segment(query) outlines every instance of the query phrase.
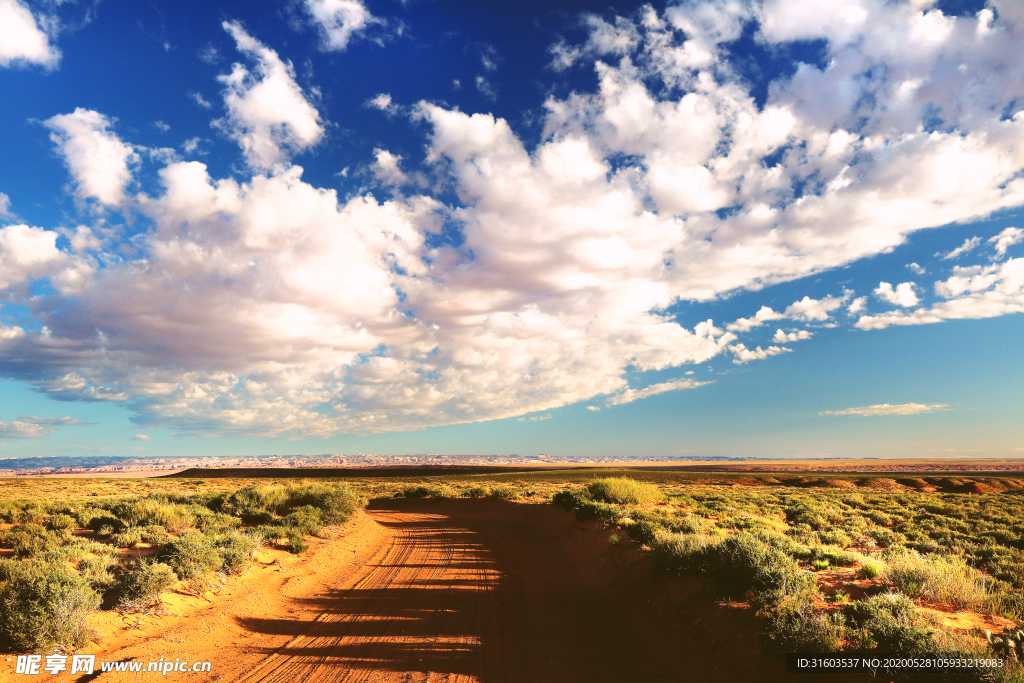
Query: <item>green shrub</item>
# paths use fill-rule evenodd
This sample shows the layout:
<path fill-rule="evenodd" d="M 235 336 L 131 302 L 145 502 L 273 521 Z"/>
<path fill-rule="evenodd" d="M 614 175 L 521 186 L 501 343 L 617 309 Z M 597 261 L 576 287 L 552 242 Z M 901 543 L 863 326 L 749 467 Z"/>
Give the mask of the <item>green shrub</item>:
<path fill-rule="evenodd" d="M 502 500 L 516 500 L 521 497 L 519 491 L 513 487 L 504 485 L 495 487 L 490 494 L 491 498 Z"/>
<path fill-rule="evenodd" d="M 820 652 L 834 652 L 839 650 L 845 635 L 845 620 L 842 615 L 829 614 L 814 607 L 817 590 L 803 590 L 782 596 L 779 600 L 766 605 L 757 614 L 766 622 L 768 639 L 775 649 L 783 651 Z"/>
<path fill-rule="evenodd" d="M 856 631 L 860 646 L 890 652 L 897 652 L 904 656 L 912 656 L 929 652 L 933 646 L 933 639 L 912 600 L 905 596 L 897 593 L 882 593 L 864 601 L 851 603 L 844 608 L 844 614 Z"/>
<path fill-rule="evenodd" d="M 253 552 L 262 545 L 262 539 L 253 534 L 240 532 L 236 530 L 232 530 L 217 535 L 214 541 L 214 545 L 221 557 L 223 569 L 229 574 L 238 575 L 244 572 L 251 560 Z"/>
<path fill-rule="evenodd" d="M 722 587 L 740 594 L 751 587 L 760 592 L 772 592 L 781 596 L 816 587 L 816 580 L 813 575 L 799 569 L 796 561 L 777 548 L 773 548 L 747 532 L 741 532 L 709 548 L 707 571 Z"/>
<path fill-rule="evenodd" d="M 120 595 L 119 607 L 127 611 L 145 611 L 151 607 L 160 600 L 160 594 L 171 587 L 178 579 L 171 567 L 166 564 L 146 561 L 138 561 L 127 566 L 121 576 L 118 583 Z"/>
<path fill-rule="evenodd" d="M 78 562 L 78 568 L 81 574 L 91 587 L 102 592 L 108 589 L 115 584 L 116 580 L 111 570 L 119 565 L 117 558 L 109 555 L 97 555 L 92 557 L 84 558 Z"/>
<path fill-rule="evenodd" d="M 323 524 L 328 525 L 339 525 L 347 521 L 360 505 L 359 498 L 355 491 L 347 485 L 319 483 L 291 487 L 288 491 L 287 505 L 292 506 L 312 506 L 320 510 Z M 446 493 L 451 489 L 444 487 Z"/>
<path fill-rule="evenodd" d="M 282 520 L 284 526 L 298 530 L 300 534 L 307 535 L 316 535 L 320 533 L 324 525 L 323 518 L 323 514 L 319 508 L 308 505 L 294 510 Z"/>
<path fill-rule="evenodd" d="M 979 571 L 969 566 L 963 558 L 934 555 L 925 557 L 913 550 L 905 550 L 889 554 L 884 577 L 909 597 L 919 597 L 961 609 L 984 607 L 988 601 L 988 593 L 986 579 Z"/>
<path fill-rule="evenodd" d="M 627 527 L 627 532 L 632 539 L 642 544 L 650 546 L 654 541 L 658 533 L 664 531 L 664 527 L 648 519 L 640 519 L 635 521 Z"/>
<path fill-rule="evenodd" d="M 859 574 L 864 578 L 873 580 L 878 578 L 885 572 L 885 564 L 876 560 L 864 560 L 859 567 Z"/>
<path fill-rule="evenodd" d="M 701 570 L 707 557 L 709 549 L 715 542 L 710 536 L 699 534 L 677 534 L 662 531 L 654 534 L 650 543 L 655 561 L 662 568 L 668 570 L 689 572 Z"/>
<path fill-rule="evenodd" d="M 201 595 L 211 588 L 211 575 L 221 568 L 223 561 L 220 554 L 214 546 L 211 538 L 197 532 L 188 532 L 163 547 L 156 555 L 157 561 L 165 561 L 173 570 L 177 576 L 186 581 L 197 595 Z"/>
<path fill-rule="evenodd" d="M 74 517 L 66 514 L 53 514 L 46 521 L 46 528 L 52 531 L 69 531 L 76 528 L 76 521 Z"/>
<path fill-rule="evenodd" d="M 852 540 L 848 534 L 841 530 L 837 529 L 819 532 L 819 538 L 822 544 L 837 546 L 844 549 L 848 547 L 852 544 Z"/>
<path fill-rule="evenodd" d="M 297 529 L 288 529 L 285 534 L 288 540 L 289 546 L 289 551 L 294 554 L 298 554 L 306 551 L 309 547 L 302 535 Z"/>
<path fill-rule="evenodd" d="M 129 548 L 134 547 L 134 545 L 143 541 L 143 534 L 141 529 L 133 527 L 128 527 L 123 531 L 112 536 L 111 541 L 117 546 L 123 548 Z"/>
<path fill-rule="evenodd" d="M 591 497 L 595 500 L 607 503 L 622 504 L 642 504 L 664 501 L 664 496 L 657 486 L 624 477 L 600 479 L 592 482 L 585 488 Z"/>
<path fill-rule="evenodd" d="M 17 526 L 1 533 L 0 542 L 12 548 L 16 558 L 22 558 L 33 557 L 58 548 L 60 544 L 57 538 L 45 529 L 42 525 L 35 523 L 28 523 L 21 526 Z"/>
<path fill-rule="evenodd" d="M 408 485 L 400 493 L 401 497 L 413 499 L 418 498 L 426 498 L 430 496 L 431 490 L 429 487 L 421 485 Z"/>
<path fill-rule="evenodd" d="M 29 562 L 5 562 L 0 572 L 0 604 L 4 605 L 0 613 L 0 650 L 13 651 L 33 649 L 46 653 L 56 649 L 65 652 L 76 650 L 86 645 L 95 633 L 85 624 L 85 616 L 99 607 L 100 597 L 88 584 L 85 578 L 61 565 L 33 561 Z"/>
<path fill-rule="evenodd" d="M 465 496 L 471 498 L 482 498 L 490 496 L 491 490 L 485 486 L 475 486 L 465 491 Z"/>

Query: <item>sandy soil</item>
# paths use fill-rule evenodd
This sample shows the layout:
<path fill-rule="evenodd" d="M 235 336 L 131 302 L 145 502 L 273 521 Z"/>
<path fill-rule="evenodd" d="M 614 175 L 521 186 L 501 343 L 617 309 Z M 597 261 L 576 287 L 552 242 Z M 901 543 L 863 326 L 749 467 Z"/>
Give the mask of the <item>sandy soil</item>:
<path fill-rule="evenodd" d="M 791 681 L 782 660 L 759 651 L 756 619 L 738 603 L 716 600 L 698 578 L 655 575 L 648 554 L 627 539 L 615 547 L 608 540 L 612 532 L 596 523 L 581 523 L 555 506 L 523 505 L 487 500 L 381 502 L 349 523 L 345 537 L 324 544 L 305 558 L 276 557 L 270 567 L 258 568 L 234 582 L 210 603 L 178 597 L 174 608 L 182 617 L 145 617 L 141 630 L 125 631 L 111 624 L 102 644 L 90 647 L 99 660 L 211 660 L 211 674 L 169 674 L 159 678 L 170 681 L 378 681 L 582 683 L 600 681 Z M 120 673 L 78 679 L 103 681 L 134 680 L 148 675 Z"/>

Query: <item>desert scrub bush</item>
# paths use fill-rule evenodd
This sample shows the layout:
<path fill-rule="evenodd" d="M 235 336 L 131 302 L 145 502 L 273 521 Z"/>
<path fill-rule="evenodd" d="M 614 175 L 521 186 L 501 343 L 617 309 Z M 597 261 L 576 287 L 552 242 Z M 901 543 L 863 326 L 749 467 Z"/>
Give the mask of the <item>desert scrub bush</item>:
<path fill-rule="evenodd" d="M 633 521 L 627 528 L 628 535 L 634 540 L 644 545 L 650 546 L 654 541 L 658 533 L 665 531 L 664 527 L 652 520 L 642 518 Z"/>
<path fill-rule="evenodd" d="M 104 554 L 84 558 L 78 562 L 78 569 L 82 576 L 93 589 L 103 592 L 112 587 L 116 582 L 112 569 L 118 566 L 117 558 Z"/>
<path fill-rule="evenodd" d="M 262 539 L 252 534 L 232 530 L 218 534 L 214 538 L 214 545 L 221 557 L 223 570 L 228 574 L 239 575 L 245 571 L 251 560 L 254 551 L 262 545 Z"/>
<path fill-rule="evenodd" d="M 938 555 L 923 556 L 914 550 L 904 550 L 888 554 L 884 577 L 905 594 L 911 597 L 920 597 L 940 604 L 953 606 L 960 609 L 974 609 L 985 608 L 989 601 L 986 577 L 959 557 L 946 557 Z"/>
<path fill-rule="evenodd" d="M 288 529 L 285 535 L 288 541 L 289 547 L 289 551 L 294 554 L 298 554 L 306 551 L 309 547 L 302 535 L 297 529 Z"/>
<path fill-rule="evenodd" d="M 751 534 L 742 532 L 709 547 L 703 570 L 724 589 L 740 595 L 753 586 L 761 605 L 775 602 L 787 595 L 809 590 L 816 590 L 816 577 L 809 572 L 801 570 L 795 560 L 782 551 L 761 541 Z"/>
<path fill-rule="evenodd" d="M 852 540 L 847 533 L 839 529 L 823 531 L 818 533 L 819 540 L 824 545 L 830 545 L 837 546 L 844 549 L 848 547 L 852 544 Z"/>
<path fill-rule="evenodd" d="M 171 587 L 178 579 L 171 567 L 166 564 L 142 560 L 129 564 L 118 579 L 119 597 L 118 608 L 127 611 L 146 611 L 160 600 L 160 594 Z"/>
<path fill-rule="evenodd" d="M 845 618 L 839 614 L 830 614 L 815 607 L 816 590 L 803 590 L 781 596 L 779 600 L 766 604 L 758 611 L 758 616 L 764 620 L 767 628 L 767 639 L 774 649 L 783 651 L 824 652 L 834 652 L 840 649 L 845 636 Z"/>
<path fill-rule="evenodd" d="M 491 490 L 490 496 L 491 498 L 501 500 L 517 500 L 521 497 L 519 491 L 512 486 L 500 485 Z"/>
<path fill-rule="evenodd" d="M 853 632 L 850 636 L 863 648 L 877 648 L 884 651 L 897 652 L 907 656 L 928 653 L 933 648 L 933 640 L 926 621 L 922 619 L 914 603 L 907 596 L 896 593 L 884 593 L 872 597 L 867 600 L 851 603 L 844 608 L 843 612 Z"/>
<path fill-rule="evenodd" d="M 409 499 L 420 498 L 425 498 L 430 497 L 431 490 L 429 487 L 422 485 L 408 485 L 399 492 L 398 497 L 411 498 Z"/>
<path fill-rule="evenodd" d="M 467 490 L 464 495 L 469 498 L 482 498 L 489 497 L 491 492 L 489 488 L 485 486 L 474 486 Z"/>
<path fill-rule="evenodd" d="M 75 518 L 67 514 L 54 514 L 47 518 L 45 526 L 51 531 L 70 531 L 76 527 L 76 522 Z"/>
<path fill-rule="evenodd" d="M 85 621 L 85 616 L 99 607 L 100 597 L 88 584 L 84 577 L 60 564 L 51 564 L 38 561 L 14 562 L 0 562 L 0 603 L 5 607 L 0 612 L 0 650 L 13 651 L 34 649 L 43 652 L 58 650 L 65 652 L 77 650 L 87 644 L 94 634 Z"/>
<path fill-rule="evenodd" d="M 341 524 L 347 521 L 360 505 L 360 499 L 356 492 L 347 485 L 320 483 L 316 483 L 290 487 L 288 491 L 287 506 L 312 506 L 320 510 L 323 523 L 327 525 L 334 525 Z M 449 487 L 442 487 L 448 491 Z M 453 494 L 444 497 L 453 497 Z"/>
<path fill-rule="evenodd" d="M 586 490 L 594 500 L 607 503 L 636 505 L 640 504 L 660 502 L 666 498 L 657 486 L 624 477 L 599 479 L 587 485 Z"/>
<path fill-rule="evenodd" d="M 871 559 L 867 559 L 862 561 L 858 569 L 858 574 L 864 578 L 873 580 L 879 578 L 884 572 L 886 567 L 884 563 L 878 560 Z"/>
<path fill-rule="evenodd" d="M 212 574 L 221 568 L 223 561 L 221 555 L 214 546 L 211 538 L 195 531 L 186 533 L 164 546 L 155 556 L 158 561 L 167 563 L 180 578 L 188 582 L 191 589 L 198 595 L 202 595 L 212 587 L 211 580 Z"/>
<path fill-rule="evenodd" d="M 609 537 L 609 543 L 613 546 L 619 546 L 621 543 L 621 536 L 617 532 L 613 532 Z"/>
<path fill-rule="evenodd" d="M 16 558 L 25 558 L 37 556 L 47 551 L 57 549 L 60 544 L 57 538 L 48 532 L 42 525 L 34 523 L 29 523 L 14 527 L 4 532 L 0 532 L 0 543 L 12 549 Z"/>
<path fill-rule="evenodd" d="M 242 519 L 223 513 L 216 512 L 199 505 L 193 504 L 188 506 L 193 519 L 193 524 L 196 529 L 204 533 L 209 533 L 228 530 L 229 529 L 237 529 L 242 523 Z"/>
<path fill-rule="evenodd" d="M 141 529 L 133 527 L 127 527 L 122 532 L 111 535 L 111 540 L 117 547 L 126 548 L 131 548 L 143 541 L 143 534 Z"/>
<path fill-rule="evenodd" d="M 271 521 L 276 515 L 285 513 L 289 499 L 289 493 L 283 486 L 275 485 L 250 485 L 236 491 L 227 497 L 221 504 L 222 511 L 240 518 L 246 523 L 259 524 Z"/>
<path fill-rule="evenodd" d="M 720 540 L 704 534 L 682 534 L 659 531 L 654 533 L 652 539 L 649 543 L 656 563 L 661 569 L 672 571 L 692 572 L 702 570 L 710 547 Z"/>
<path fill-rule="evenodd" d="M 289 528 L 298 530 L 299 533 L 305 535 L 318 535 L 322 530 L 324 525 L 322 512 L 318 508 L 308 505 L 294 510 L 281 520 L 281 524 Z"/>

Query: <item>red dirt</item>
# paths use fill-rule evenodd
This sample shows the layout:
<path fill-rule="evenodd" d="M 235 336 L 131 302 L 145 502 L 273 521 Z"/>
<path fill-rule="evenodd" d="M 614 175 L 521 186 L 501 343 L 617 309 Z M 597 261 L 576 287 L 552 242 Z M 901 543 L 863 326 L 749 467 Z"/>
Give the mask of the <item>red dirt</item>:
<path fill-rule="evenodd" d="M 699 578 L 655 575 L 649 554 L 624 537 L 619 546 L 609 544 L 610 531 L 593 522 L 583 524 L 554 506 L 514 504 L 487 500 L 382 501 L 351 524 L 344 538 L 324 544 L 312 556 L 253 571 L 238 581 L 235 597 L 214 603 L 195 614 L 154 626 L 133 644 L 113 641 L 94 649 L 98 660 L 181 658 L 213 661 L 211 674 L 168 674 L 167 681 L 359 681 L 589 683 L 603 681 L 793 681 L 782 659 L 759 650 L 759 623 L 742 604 L 716 600 Z M 104 674 L 88 680 L 136 680 L 139 674 Z M 812 677 L 808 681 L 854 681 L 860 678 Z"/>

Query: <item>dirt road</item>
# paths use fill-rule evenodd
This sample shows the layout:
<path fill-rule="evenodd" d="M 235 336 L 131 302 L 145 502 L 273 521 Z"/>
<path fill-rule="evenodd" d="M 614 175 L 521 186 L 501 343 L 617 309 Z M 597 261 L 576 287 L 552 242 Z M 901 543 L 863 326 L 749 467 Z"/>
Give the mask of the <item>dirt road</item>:
<path fill-rule="evenodd" d="M 128 647 L 102 654 L 104 660 L 188 657 L 192 661 L 211 660 L 212 674 L 168 674 L 163 680 L 260 682 L 379 681 L 479 681 L 483 683 L 562 683 L 690 681 L 793 681 L 780 660 L 759 651 L 756 622 L 749 611 L 718 603 L 696 577 L 656 576 L 648 554 L 631 542 L 609 543 L 611 531 L 576 519 L 551 505 L 522 505 L 486 500 L 377 502 L 343 540 L 325 545 L 312 557 L 282 571 L 276 585 L 258 577 L 235 598 Z M 138 674 L 101 674 L 97 681 L 138 680 Z"/>

